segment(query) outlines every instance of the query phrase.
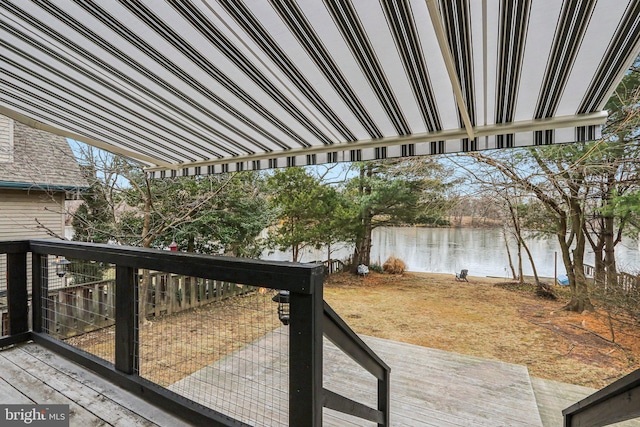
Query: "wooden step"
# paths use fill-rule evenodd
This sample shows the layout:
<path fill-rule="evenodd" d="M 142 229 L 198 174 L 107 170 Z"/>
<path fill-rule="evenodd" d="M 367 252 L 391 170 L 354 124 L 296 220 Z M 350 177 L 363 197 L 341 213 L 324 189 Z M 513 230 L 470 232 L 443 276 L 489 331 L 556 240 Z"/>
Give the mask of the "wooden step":
<path fill-rule="evenodd" d="M 537 400 L 541 417 L 544 427 L 554 427 L 563 425 L 562 410 L 594 393 L 596 389 L 532 377 L 531 377 L 534 392 Z M 636 419 L 622 422 L 615 424 L 616 427 L 640 427 L 640 420 Z"/>

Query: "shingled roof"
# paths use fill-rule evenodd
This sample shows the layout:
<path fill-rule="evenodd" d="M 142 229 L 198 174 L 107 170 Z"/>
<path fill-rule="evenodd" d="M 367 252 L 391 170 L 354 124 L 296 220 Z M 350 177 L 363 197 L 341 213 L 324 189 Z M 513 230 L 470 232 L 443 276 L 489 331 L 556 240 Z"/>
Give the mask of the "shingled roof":
<path fill-rule="evenodd" d="M 66 138 L 29 127 L 4 116 L 0 116 L 0 188 L 31 189 L 36 189 L 70 191 L 87 187 L 87 183 L 68 143 Z"/>

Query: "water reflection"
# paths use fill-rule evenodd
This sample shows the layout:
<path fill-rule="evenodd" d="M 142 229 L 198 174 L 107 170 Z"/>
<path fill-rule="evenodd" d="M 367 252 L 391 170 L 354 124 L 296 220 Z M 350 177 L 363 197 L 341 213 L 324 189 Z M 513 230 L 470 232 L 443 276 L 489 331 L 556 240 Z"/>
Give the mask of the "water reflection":
<path fill-rule="evenodd" d="M 372 261 L 382 264 L 389 256 L 393 255 L 403 260 L 408 266 L 409 271 L 423 272 L 454 273 L 467 268 L 470 275 L 483 276 L 510 277 L 509 263 L 501 231 L 496 229 L 440 228 L 396 227 L 377 228 L 373 234 Z M 558 251 L 557 274 L 566 274 L 560 258 L 559 247 L 555 239 L 527 239 L 527 243 L 532 253 L 539 275 L 543 277 L 554 277 L 554 253 Z M 636 272 L 640 263 L 640 254 L 634 242 L 624 241 L 616 247 L 616 256 L 619 267 L 625 271 Z M 309 249 L 303 252 L 301 262 L 308 262 L 327 258 L 326 249 L 321 250 Z M 277 252 L 270 255 L 265 254 L 263 259 L 282 260 L 291 260 L 291 255 L 287 253 Z M 351 253 L 352 249 L 343 246 L 332 254 L 332 258 L 347 258 Z M 532 275 L 532 270 L 524 252 L 523 268 L 526 275 Z M 593 254 L 588 252 L 585 261 L 589 264 L 593 265 Z M 515 262 L 516 258 L 515 247 L 512 247 L 512 256 Z"/>

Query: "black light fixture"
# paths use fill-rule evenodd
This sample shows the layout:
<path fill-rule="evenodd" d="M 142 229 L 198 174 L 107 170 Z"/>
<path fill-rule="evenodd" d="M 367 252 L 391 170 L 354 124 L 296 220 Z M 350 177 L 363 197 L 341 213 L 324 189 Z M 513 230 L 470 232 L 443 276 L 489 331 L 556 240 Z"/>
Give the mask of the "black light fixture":
<path fill-rule="evenodd" d="M 55 264 L 56 272 L 57 276 L 61 278 L 65 276 L 67 271 L 68 266 L 72 263 L 71 262 L 64 258 L 58 257 L 57 256 L 53 262 L 54 266 Z"/>
<path fill-rule="evenodd" d="M 272 301 L 277 302 L 278 306 L 277 311 L 279 320 L 285 325 L 289 325 L 290 319 L 290 292 L 286 290 L 280 290 L 272 299 Z"/>

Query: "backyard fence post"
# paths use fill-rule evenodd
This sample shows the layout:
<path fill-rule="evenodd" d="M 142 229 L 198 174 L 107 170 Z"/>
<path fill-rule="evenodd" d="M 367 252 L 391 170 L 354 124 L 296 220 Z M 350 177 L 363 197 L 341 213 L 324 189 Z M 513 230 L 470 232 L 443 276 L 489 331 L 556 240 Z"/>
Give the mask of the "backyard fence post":
<path fill-rule="evenodd" d="M 138 367 L 138 311 L 138 285 L 135 280 L 135 269 L 118 265 L 116 267 L 116 311 L 115 316 L 116 320 L 115 333 L 115 368 L 118 370 L 127 374 L 132 374 L 136 372 Z"/>
<path fill-rule="evenodd" d="M 27 252 L 19 252 L 17 253 L 7 253 L 7 276 L 8 280 L 7 287 L 7 291 L 9 314 L 9 335 L 16 335 L 29 331 L 28 316 L 27 264 Z"/>
<path fill-rule="evenodd" d="M 322 378 L 323 358 L 323 300 L 322 267 L 312 272 L 309 293 L 290 292 L 290 305 L 289 384 L 289 427 L 318 427 L 322 425 L 322 418 L 323 406 L 322 402 L 323 390 Z"/>

